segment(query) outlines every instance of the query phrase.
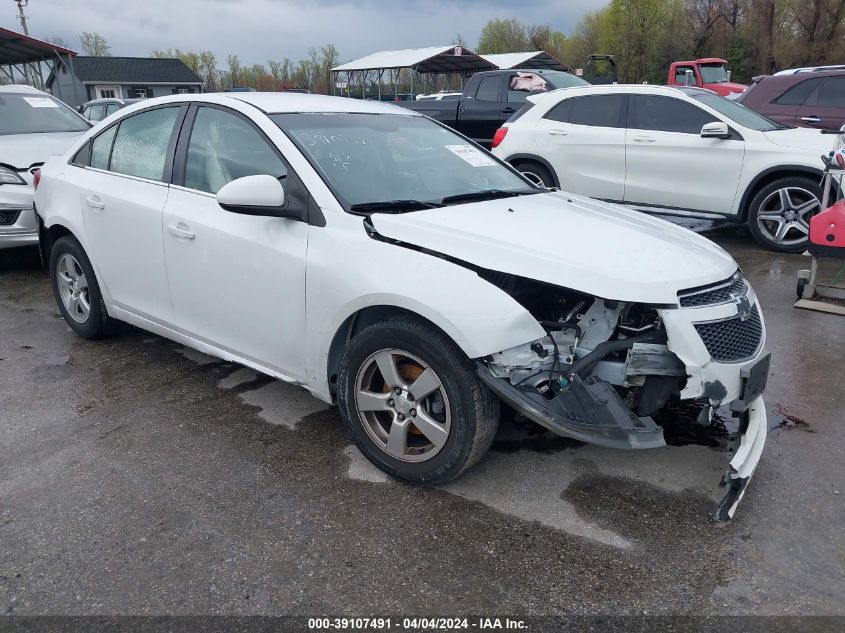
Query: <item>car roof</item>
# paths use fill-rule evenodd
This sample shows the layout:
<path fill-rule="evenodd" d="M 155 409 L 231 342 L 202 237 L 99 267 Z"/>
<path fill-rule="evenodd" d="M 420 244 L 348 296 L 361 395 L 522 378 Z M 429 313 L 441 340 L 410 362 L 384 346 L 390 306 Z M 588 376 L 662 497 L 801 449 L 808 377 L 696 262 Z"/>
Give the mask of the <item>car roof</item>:
<path fill-rule="evenodd" d="M 248 104 L 267 114 L 298 113 L 351 113 L 396 114 L 415 116 L 423 116 L 413 111 L 393 104 L 375 101 L 366 101 L 352 98 L 287 92 L 248 92 L 220 93 L 180 94 L 143 100 L 125 109 L 126 114 L 140 110 L 147 106 L 168 103 L 212 103 L 222 105 L 237 106 L 241 104 Z"/>
<path fill-rule="evenodd" d="M 0 92 L 5 93 L 30 93 L 43 94 L 49 96 L 51 96 L 47 93 L 42 91 L 35 88 L 31 86 L 25 85 L 14 84 L 10 85 L 4 85 L 0 86 Z"/>
<path fill-rule="evenodd" d="M 536 103 L 547 98 L 551 95 L 562 96 L 571 96 L 595 94 L 651 94 L 671 96 L 685 95 L 690 96 L 698 94 L 715 94 L 709 90 L 701 88 L 684 86 L 682 87 L 645 84 L 606 84 L 600 85 L 577 86 L 558 89 L 543 93 L 529 95 L 528 100 Z"/>

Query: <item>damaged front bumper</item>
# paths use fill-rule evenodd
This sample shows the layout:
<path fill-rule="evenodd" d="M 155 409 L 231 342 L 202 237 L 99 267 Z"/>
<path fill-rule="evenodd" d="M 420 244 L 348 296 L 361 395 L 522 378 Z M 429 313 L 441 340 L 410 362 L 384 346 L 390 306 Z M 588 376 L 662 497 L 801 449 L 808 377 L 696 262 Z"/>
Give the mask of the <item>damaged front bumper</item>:
<path fill-rule="evenodd" d="M 648 369 L 647 363 L 641 365 L 645 374 L 659 370 L 671 382 L 671 376 L 683 376 L 680 401 L 691 401 L 701 406 L 700 424 L 709 426 L 716 410 L 727 405 L 740 424 L 734 438 L 735 454 L 721 483 L 726 490 L 716 512 L 716 519 L 727 520 L 731 518 L 760 459 L 766 439 L 767 421 L 763 398 L 769 371 L 770 354 L 765 353 L 765 329 L 753 290 L 748 285 L 740 300 L 688 309 L 660 309 L 659 313 L 668 339 L 664 351 L 668 348 L 676 365 L 662 361 Z M 522 415 L 555 433 L 589 443 L 612 448 L 643 449 L 665 446 L 663 428 L 648 415 L 638 415 L 628 407 L 619 377 L 614 384 L 612 374 L 597 363 L 592 374 L 568 375 L 553 397 L 546 397 L 516 381 L 503 378 L 486 360 L 477 361 L 477 372 L 481 380 L 506 403 Z M 632 358 L 659 347 L 636 343 L 630 346 L 624 366 L 630 368 Z"/>

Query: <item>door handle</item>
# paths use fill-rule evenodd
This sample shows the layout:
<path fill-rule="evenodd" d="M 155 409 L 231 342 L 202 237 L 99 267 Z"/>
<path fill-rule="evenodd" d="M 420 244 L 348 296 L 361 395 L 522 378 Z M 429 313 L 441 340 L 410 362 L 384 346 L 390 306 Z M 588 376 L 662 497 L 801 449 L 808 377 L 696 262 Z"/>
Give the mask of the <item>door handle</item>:
<path fill-rule="evenodd" d="M 801 117 L 801 120 L 808 123 L 817 123 L 821 122 L 819 117 L 814 115 L 809 115 L 811 116 Z"/>
<path fill-rule="evenodd" d="M 548 134 L 554 136 L 566 136 L 568 135 L 568 131 L 561 129 L 553 129 L 548 131 Z"/>
<path fill-rule="evenodd" d="M 99 197 L 95 195 L 96 196 L 89 197 L 85 199 L 87 206 L 93 209 L 97 210 L 101 210 L 105 209 L 105 205 Z"/>
<path fill-rule="evenodd" d="M 181 228 L 178 226 L 168 225 L 168 229 L 171 234 L 181 239 L 192 240 L 196 237 L 195 233 L 190 231 L 186 229 Z"/>
<path fill-rule="evenodd" d="M 636 136 L 632 138 L 634 142 L 643 143 L 653 143 L 657 140 L 656 139 L 652 137 Z"/>
<path fill-rule="evenodd" d="M 512 107 L 505 107 L 500 111 L 505 114 L 511 114 L 517 111 Z"/>

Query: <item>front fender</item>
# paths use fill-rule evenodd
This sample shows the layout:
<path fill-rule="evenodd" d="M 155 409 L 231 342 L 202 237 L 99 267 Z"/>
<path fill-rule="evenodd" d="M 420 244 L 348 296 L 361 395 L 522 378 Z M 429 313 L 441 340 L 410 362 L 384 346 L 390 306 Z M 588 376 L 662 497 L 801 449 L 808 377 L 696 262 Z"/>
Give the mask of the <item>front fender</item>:
<path fill-rule="evenodd" d="M 444 331 L 469 358 L 477 358 L 544 337 L 546 333 L 528 311 L 502 290 L 482 279 L 473 271 L 438 257 L 369 238 L 360 226 L 351 231 L 312 231 L 309 238 L 306 311 L 307 335 L 306 363 L 310 389 L 317 394 L 329 394 L 327 371 L 330 348 L 335 335 L 348 319 L 362 309 L 375 306 L 395 307 L 418 314 Z M 337 253 L 343 253 L 343 272 L 338 271 Z"/>

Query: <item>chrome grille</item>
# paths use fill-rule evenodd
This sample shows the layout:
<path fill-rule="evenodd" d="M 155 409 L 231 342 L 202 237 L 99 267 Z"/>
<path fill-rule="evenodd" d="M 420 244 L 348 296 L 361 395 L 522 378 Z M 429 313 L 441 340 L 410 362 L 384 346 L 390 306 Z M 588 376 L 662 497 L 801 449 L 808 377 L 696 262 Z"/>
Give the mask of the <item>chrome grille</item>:
<path fill-rule="evenodd" d="M 754 305 L 750 314 L 744 321 L 741 315 L 719 321 L 693 324 L 702 339 L 708 351 L 714 360 L 718 362 L 739 362 L 752 357 L 760 347 L 763 333 L 763 328 L 758 306 Z"/>
<path fill-rule="evenodd" d="M 741 274 L 737 273 L 729 279 L 717 283 L 678 292 L 680 307 L 685 308 L 715 305 L 731 302 L 738 296 L 743 296 L 746 292 L 746 284 Z"/>

